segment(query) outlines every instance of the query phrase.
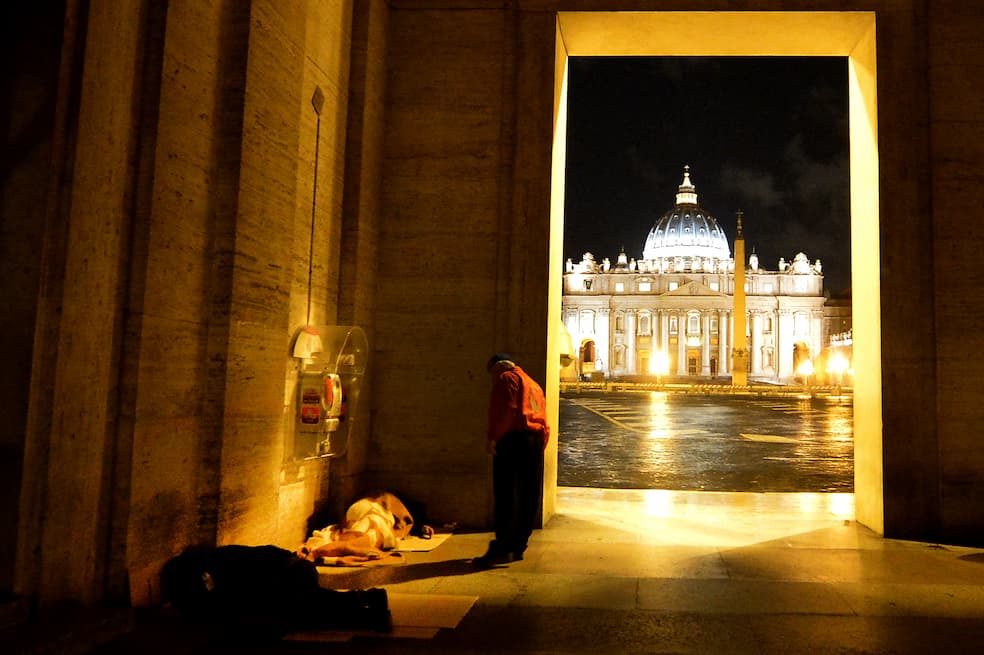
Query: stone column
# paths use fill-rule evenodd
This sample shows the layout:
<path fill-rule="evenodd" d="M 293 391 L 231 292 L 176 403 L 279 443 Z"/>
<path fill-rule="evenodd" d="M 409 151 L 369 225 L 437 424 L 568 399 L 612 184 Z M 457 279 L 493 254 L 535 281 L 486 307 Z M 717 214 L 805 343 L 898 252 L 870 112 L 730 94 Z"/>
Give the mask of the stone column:
<path fill-rule="evenodd" d="M 634 309 L 625 309 L 625 328 L 626 332 L 625 349 L 625 368 L 626 374 L 631 375 L 636 374 L 636 341 L 637 337 L 636 332 L 636 313 Z"/>
<path fill-rule="evenodd" d="M 773 374 L 778 380 L 779 374 L 779 321 L 778 310 L 774 309 L 768 312 L 772 322 L 771 345 L 773 353 L 772 360 L 772 368 Z"/>
<path fill-rule="evenodd" d="M 748 345 L 750 365 L 750 372 L 753 374 L 761 374 L 761 317 L 758 311 L 754 311 L 750 313 L 750 327 L 751 337 Z"/>
<path fill-rule="evenodd" d="M 811 314 L 810 336 L 811 338 L 811 356 L 815 359 L 820 353 L 822 349 L 822 343 L 823 315 L 822 310 L 814 310 Z"/>
<path fill-rule="evenodd" d="M 706 376 L 710 376 L 710 313 L 705 311 L 701 315 L 701 375 Z"/>
<path fill-rule="evenodd" d="M 659 310 L 660 334 L 660 349 L 667 358 L 669 357 L 669 318 L 668 313 L 664 310 Z"/>
<path fill-rule="evenodd" d="M 677 375 L 688 375 L 688 370 L 686 358 L 686 314 L 682 312 L 678 312 L 678 360 Z"/>
<path fill-rule="evenodd" d="M 595 337 L 596 343 L 596 369 L 603 373 L 609 378 L 611 374 L 612 354 L 612 340 L 611 336 L 613 329 L 612 322 L 613 320 L 610 309 L 606 307 L 598 310 L 598 314 Z M 598 363 L 599 358 L 603 358 L 600 367 Z"/>
<path fill-rule="evenodd" d="M 725 374 L 730 370 L 730 362 L 727 357 L 728 349 L 727 345 L 728 341 L 727 337 L 728 333 L 729 319 L 727 310 L 718 310 L 718 375 Z"/>
<path fill-rule="evenodd" d="M 776 357 L 777 377 L 781 379 L 791 376 L 795 373 L 793 367 L 793 333 L 792 316 L 789 310 L 781 309 L 777 311 L 778 316 L 776 322 Z"/>

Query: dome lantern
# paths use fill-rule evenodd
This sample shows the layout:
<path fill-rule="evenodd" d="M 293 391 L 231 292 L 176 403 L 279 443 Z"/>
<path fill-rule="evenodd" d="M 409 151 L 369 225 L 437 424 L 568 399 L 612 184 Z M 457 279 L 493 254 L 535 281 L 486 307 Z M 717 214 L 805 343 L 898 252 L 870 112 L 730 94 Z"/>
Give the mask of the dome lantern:
<path fill-rule="evenodd" d="M 649 261 L 665 258 L 688 268 L 696 261 L 705 261 L 711 269 L 717 268 L 717 262 L 731 260 L 730 246 L 727 237 L 715 218 L 697 204 L 697 192 L 691 180 L 689 166 L 684 166 L 683 179 L 676 195 L 676 205 L 659 219 L 648 233 L 643 253 L 643 259 Z"/>
<path fill-rule="evenodd" d="M 684 177 L 676 195 L 676 205 L 687 204 L 697 205 L 697 196 L 695 187 L 692 183 L 689 176 L 689 165 L 684 165 Z"/>

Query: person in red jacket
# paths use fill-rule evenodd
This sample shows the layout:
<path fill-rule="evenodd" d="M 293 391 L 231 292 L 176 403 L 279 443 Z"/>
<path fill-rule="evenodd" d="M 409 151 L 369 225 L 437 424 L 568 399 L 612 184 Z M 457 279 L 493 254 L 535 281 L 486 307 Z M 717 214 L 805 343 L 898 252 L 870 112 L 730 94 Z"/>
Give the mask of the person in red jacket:
<path fill-rule="evenodd" d="M 540 505 L 544 451 L 550 435 L 543 390 L 539 384 L 528 375 L 506 354 L 495 354 L 486 364 L 493 381 L 489 405 L 487 450 L 493 457 L 493 482 L 495 537 L 485 554 L 474 561 L 481 566 L 492 566 L 522 560 L 535 524 Z"/>

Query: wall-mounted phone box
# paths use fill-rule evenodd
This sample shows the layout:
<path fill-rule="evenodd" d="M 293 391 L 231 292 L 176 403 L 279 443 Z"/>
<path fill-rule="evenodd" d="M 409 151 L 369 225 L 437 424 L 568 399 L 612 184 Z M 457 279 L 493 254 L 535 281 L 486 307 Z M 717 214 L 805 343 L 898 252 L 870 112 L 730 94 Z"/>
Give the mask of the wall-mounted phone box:
<path fill-rule="evenodd" d="M 304 326 L 295 337 L 292 355 L 300 360 L 295 409 L 294 459 L 340 456 L 346 452 L 356 404 L 363 385 L 368 358 L 368 344 L 362 328 L 354 326 Z"/>

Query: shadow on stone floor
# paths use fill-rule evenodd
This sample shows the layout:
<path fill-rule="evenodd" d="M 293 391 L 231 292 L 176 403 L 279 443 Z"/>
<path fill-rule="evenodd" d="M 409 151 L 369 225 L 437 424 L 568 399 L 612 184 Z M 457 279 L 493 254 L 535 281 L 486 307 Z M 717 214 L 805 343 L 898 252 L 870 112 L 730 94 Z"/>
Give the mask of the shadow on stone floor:
<path fill-rule="evenodd" d="M 334 589 L 355 589 L 400 583 L 430 578 L 458 576 L 479 572 L 471 558 L 459 559 L 392 566 L 358 568 L 337 573 L 321 573 L 321 586 Z"/>

